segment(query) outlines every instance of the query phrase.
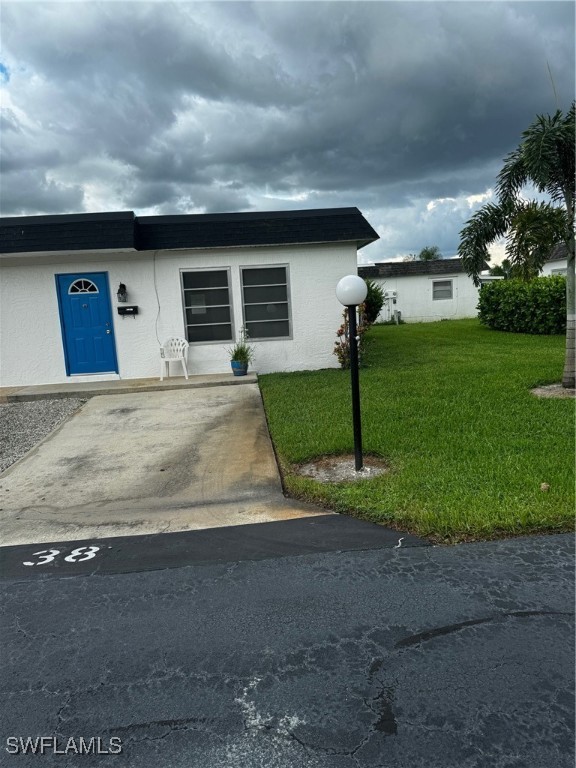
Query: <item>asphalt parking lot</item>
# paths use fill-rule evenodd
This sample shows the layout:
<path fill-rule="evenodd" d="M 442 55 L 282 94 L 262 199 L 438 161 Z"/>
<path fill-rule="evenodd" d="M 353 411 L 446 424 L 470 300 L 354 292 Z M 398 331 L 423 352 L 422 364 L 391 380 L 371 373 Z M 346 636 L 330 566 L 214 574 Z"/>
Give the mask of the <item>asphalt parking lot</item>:
<path fill-rule="evenodd" d="M 544 536 L 443 547 L 388 547 L 375 540 L 367 550 L 294 553 L 269 550 L 264 560 L 248 548 L 256 542 L 258 528 L 302 526 L 307 520 L 240 526 L 227 554 L 217 547 L 192 546 L 199 560 L 185 566 L 138 572 L 132 559 L 130 572 L 86 574 L 63 578 L 66 566 L 42 576 L 35 567 L 0 581 L 2 667 L 0 671 L 0 748 L 6 768 L 111 765 L 120 768 L 563 768 L 574 767 L 574 547 L 571 535 Z M 120 740 L 122 752 L 109 755 L 5 754 L 6 739 L 41 735 L 55 739 L 61 751 L 70 738 L 100 739 L 106 749 L 112 738 Z M 182 533 L 189 540 L 219 533 L 214 529 Z"/>

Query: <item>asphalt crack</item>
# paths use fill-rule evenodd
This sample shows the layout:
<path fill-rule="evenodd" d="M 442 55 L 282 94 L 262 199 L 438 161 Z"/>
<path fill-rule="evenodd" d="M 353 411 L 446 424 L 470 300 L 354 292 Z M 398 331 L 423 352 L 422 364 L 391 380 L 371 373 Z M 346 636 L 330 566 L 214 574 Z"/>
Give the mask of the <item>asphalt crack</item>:
<path fill-rule="evenodd" d="M 535 616 L 548 616 L 552 615 L 569 616 L 573 616 L 574 612 L 545 611 L 537 610 L 525 611 L 508 612 L 495 616 L 479 618 L 435 628 L 406 637 L 397 642 L 394 647 L 397 649 L 416 645 L 434 638 L 458 632 L 468 627 L 480 625 L 493 622 L 499 622 L 509 617 L 518 618 L 527 618 Z"/>

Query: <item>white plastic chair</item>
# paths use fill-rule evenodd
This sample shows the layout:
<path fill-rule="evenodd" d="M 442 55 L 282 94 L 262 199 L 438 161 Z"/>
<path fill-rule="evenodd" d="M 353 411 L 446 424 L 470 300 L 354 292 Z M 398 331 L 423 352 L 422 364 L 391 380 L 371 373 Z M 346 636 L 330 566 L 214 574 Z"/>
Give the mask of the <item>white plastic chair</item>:
<path fill-rule="evenodd" d="M 184 376 L 188 381 L 187 360 L 187 352 L 189 344 L 185 339 L 173 337 L 164 342 L 160 349 L 161 362 L 160 381 L 163 381 L 164 373 L 170 378 L 170 362 L 181 361 L 184 372 Z M 164 366 L 166 366 L 166 370 L 164 372 Z"/>

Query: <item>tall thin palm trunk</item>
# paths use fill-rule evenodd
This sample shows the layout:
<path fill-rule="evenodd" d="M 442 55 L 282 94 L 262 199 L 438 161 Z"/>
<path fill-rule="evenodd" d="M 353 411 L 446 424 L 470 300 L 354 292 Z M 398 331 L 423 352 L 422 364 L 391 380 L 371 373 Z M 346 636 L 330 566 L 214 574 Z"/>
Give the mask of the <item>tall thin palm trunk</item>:
<path fill-rule="evenodd" d="M 568 246 L 568 253 L 566 283 L 566 346 L 565 363 L 563 372 L 562 383 L 563 387 L 568 388 L 576 388 L 576 314 L 575 275 L 575 247 L 574 234 L 572 230 L 571 241 Z"/>

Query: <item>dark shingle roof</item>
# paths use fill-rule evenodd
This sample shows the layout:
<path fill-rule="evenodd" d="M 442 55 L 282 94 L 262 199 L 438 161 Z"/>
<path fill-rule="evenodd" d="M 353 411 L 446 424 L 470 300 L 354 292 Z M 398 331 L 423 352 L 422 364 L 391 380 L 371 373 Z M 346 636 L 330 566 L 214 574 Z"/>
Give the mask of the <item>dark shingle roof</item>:
<path fill-rule="evenodd" d="M 383 262 L 377 263 L 372 266 L 359 267 L 358 274 L 363 277 L 394 277 L 416 275 L 440 275 L 452 273 L 466 273 L 466 269 L 463 266 L 460 258 L 452 258 L 427 261 L 393 262 Z M 488 269 L 489 265 L 485 263 L 483 269 Z"/>
<path fill-rule="evenodd" d="M 565 243 L 560 243 L 554 247 L 546 261 L 552 261 L 556 260 L 567 259 L 568 254 L 567 247 Z"/>
<path fill-rule="evenodd" d="M 0 253 L 73 250 L 89 250 L 131 248 L 136 250 L 185 249 L 314 243 L 355 242 L 359 248 L 378 239 L 378 235 L 357 208 L 324 209 L 270 212 L 137 217 L 132 212 L 54 216 L 20 217 L 0 220 Z"/>
<path fill-rule="evenodd" d="M 135 217 L 133 212 L 81 214 L 0 218 L 0 253 L 15 253 L 49 251 L 83 251 L 134 248 L 134 237 Z"/>
<path fill-rule="evenodd" d="M 298 243 L 319 243 L 353 241 L 360 247 L 378 239 L 378 235 L 368 223 L 357 208 L 343 208 L 272 212 L 217 214 L 151 217 L 138 217 L 139 249 L 174 248 L 190 248 L 293 244 Z"/>

